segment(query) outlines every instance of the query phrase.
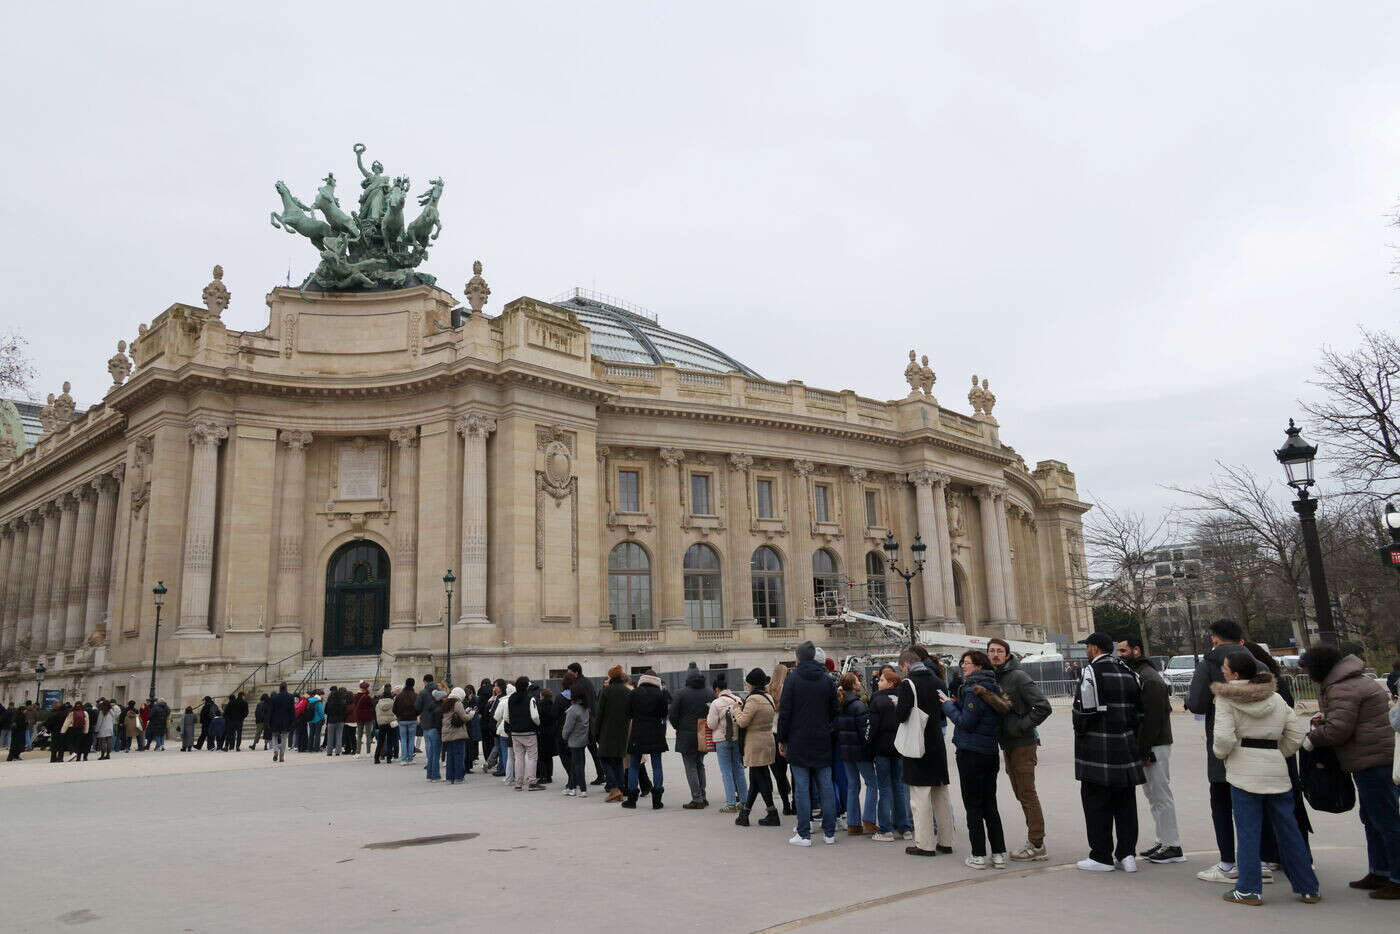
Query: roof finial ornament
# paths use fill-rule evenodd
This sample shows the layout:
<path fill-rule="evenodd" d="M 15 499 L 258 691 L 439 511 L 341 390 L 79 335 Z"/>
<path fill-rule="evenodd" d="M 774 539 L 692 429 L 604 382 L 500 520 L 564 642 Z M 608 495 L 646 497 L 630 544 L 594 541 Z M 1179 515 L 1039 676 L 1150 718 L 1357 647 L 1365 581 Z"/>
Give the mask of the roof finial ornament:
<path fill-rule="evenodd" d="M 473 315 L 479 315 L 490 297 L 491 291 L 486 281 L 482 276 L 483 264 L 479 259 L 473 262 L 473 276 L 467 282 L 464 288 L 464 292 Z"/>
<path fill-rule="evenodd" d="M 215 265 L 212 271 L 213 279 L 203 288 L 202 299 L 211 316 L 217 318 L 221 316 L 222 311 L 228 307 L 231 296 L 230 292 L 222 281 L 224 272 L 222 265 Z"/>
<path fill-rule="evenodd" d="M 111 357 L 107 363 L 107 368 L 113 380 L 113 387 L 121 386 L 131 373 L 132 367 L 132 362 L 126 355 L 127 344 L 125 340 L 119 340 L 117 344 L 117 353 Z"/>
<path fill-rule="evenodd" d="M 922 374 L 917 358 L 917 351 L 912 349 L 909 352 L 909 361 L 904 371 L 904 376 L 910 387 L 909 395 L 913 397 L 918 395 L 921 386 Z"/>

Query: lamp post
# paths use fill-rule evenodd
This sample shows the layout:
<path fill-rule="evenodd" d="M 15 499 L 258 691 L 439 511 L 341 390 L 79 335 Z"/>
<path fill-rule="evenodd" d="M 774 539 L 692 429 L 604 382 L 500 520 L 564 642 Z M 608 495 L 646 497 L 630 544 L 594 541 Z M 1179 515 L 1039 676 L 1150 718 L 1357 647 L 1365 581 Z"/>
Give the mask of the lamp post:
<path fill-rule="evenodd" d="M 1400 510 L 1392 503 L 1387 503 L 1384 515 L 1384 520 L 1391 539 L 1390 544 L 1381 546 L 1378 550 L 1383 564 L 1400 572 Z"/>
<path fill-rule="evenodd" d="M 1339 642 L 1333 623 L 1315 518 L 1319 500 L 1309 495 L 1308 488 L 1315 484 L 1313 463 L 1318 447 L 1308 444 L 1301 436 L 1301 431 L 1290 418 L 1286 431 L 1287 441 L 1274 454 L 1285 469 L 1288 484 L 1297 491 L 1298 497 L 1292 505 L 1299 516 L 1308 563 L 1310 580 L 1319 638 L 1325 644 L 1335 645 Z"/>
<path fill-rule="evenodd" d="M 42 683 L 47 670 L 44 663 L 40 662 L 36 664 L 34 671 L 36 679 L 36 692 L 35 699 L 39 709 L 43 709 L 42 698 Z"/>
<path fill-rule="evenodd" d="M 906 570 L 899 567 L 899 543 L 894 539 L 892 531 L 886 534 L 882 547 L 886 554 L 888 567 L 903 579 L 906 587 L 906 602 L 908 613 L 909 642 L 912 647 L 916 642 L 912 604 L 912 579 L 922 571 L 925 563 L 923 554 L 927 546 L 921 541 L 921 536 L 916 534 L 911 548 L 914 558 L 913 569 Z"/>
<path fill-rule="evenodd" d="M 167 590 L 162 581 L 159 581 L 152 591 L 156 611 L 153 644 L 151 675 L 149 690 L 149 703 L 154 705 L 156 701 L 156 668 L 161 616 Z"/>
<path fill-rule="evenodd" d="M 442 579 L 447 597 L 447 651 L 445 680 L 450 691 L 452 687 L 452 661 L 451 642 L 452 620 L 452 603 L 453 589 L 456 577 L 449 568 Z"/>

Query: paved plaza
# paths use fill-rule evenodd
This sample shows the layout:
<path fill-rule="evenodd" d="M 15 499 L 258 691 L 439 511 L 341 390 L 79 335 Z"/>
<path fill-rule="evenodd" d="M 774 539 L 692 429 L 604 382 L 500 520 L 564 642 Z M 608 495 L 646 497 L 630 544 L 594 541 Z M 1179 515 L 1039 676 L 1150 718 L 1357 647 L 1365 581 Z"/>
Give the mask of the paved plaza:
<path fill-rule="evenodd" d="M 78 926 L 105 931 L 216 931 L 260 929 L 374 931 L 485 925 L 486 929 L 650 930 L 763 931 L 911 931 L 987 917 L 1039 932 L 1078 931 L 1114 923 L 1134 932 L 1246 923 L 1279 931 L 1383 931 L 1394 913 L 1345 885 L 1366 872 L 1358 815 L 1314 814 L 1314 847 L 1325 900 L 1315 907 L 1298 903 L 1283 882 L 1266 887 L 1263 909 L 1236 909 L 1219 901 L 1225 887 L 1198 882 L 1193 873 L 1215 857 L 1204 785 L 1202 729 L 1190 715 L 1176 714 L 1173 770 L 1188 864 L 1143 867 L 1136 875 L 1082 873 L 1071 867 L 1086 852 L 1067 710 L 1060 707 L 1042 729 L 1040 786 L 1048 817 L 1051 861 L 980 873 L 962 866 L 968 847 L 960 822 L 956 855 L 916 860 L 892 846 L 842 834 L 836 847 L 788 847 L 792 818 L 781 828 L 736 828 L 731 815 L 681 810 L 687 795 L 679 756 L 665 756 L 666 809 L 625 811 L 595 795 L 580 801 L 557 793 L 517 793 L 478 773 L 462 786 L 426 783 L 420 768 L 293 754 L 279 767 L 265 753 L 117 753 L 110 762 L 54 765 L 38 758 L 0 767 L 0 815 L 8 848 L 7 893 L 0 916 L 5 931 L 33 931 Z M 1024 840 L 1023 817 L 1002 775 L 998 793 L 1010 845 Z M 1151 843 L 1151 818 L 1143 804 L 1141 850 Z M 719 776 L 709 755 L 711 800 L 721 798 Z"/>

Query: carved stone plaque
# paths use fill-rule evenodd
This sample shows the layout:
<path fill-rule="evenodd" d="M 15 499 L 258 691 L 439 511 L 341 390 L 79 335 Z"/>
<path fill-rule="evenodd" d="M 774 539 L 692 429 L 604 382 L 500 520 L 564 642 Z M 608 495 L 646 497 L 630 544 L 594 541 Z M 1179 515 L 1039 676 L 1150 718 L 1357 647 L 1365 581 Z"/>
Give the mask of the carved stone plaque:
<path fill-rule="evenodd" d="M 345 500 L 372 500 L 380 498 L 380 465 L 381 449 L 371 447 L 361 451 L 354 448 L 340 448 L 339 453 L 339 460 L 337 473 L 339 498 Z"/>

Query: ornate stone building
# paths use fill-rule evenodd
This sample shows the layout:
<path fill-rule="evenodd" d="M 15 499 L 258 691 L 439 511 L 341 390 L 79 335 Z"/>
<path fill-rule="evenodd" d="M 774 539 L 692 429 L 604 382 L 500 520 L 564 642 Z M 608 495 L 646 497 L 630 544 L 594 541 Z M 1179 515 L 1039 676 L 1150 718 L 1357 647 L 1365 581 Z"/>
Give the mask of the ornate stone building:
<path fill-rule="evenodd" d="M 1031 470 L 1000 438 L 988 383 L 973 380 L 971 417 L 938 404 L 932 369 L 910 358 L 907 397 L 884 402 L 795 382 L 770 382 L 712 346 L 661 328 L 649 317 L 581 291 L 551 302 L 520 297 L 494 318 L 480 311 L 489 292 L 479 270 L 466 287 L 470 310 L 435 286 L 350 294 L 272 290 L 266 329 L 232 332 L 219 318 L 230 297 L 218 274 L 204 294 L 205 308 L 174 304 L 107 363 L 113 385 L 101 401 L 78 415 L 66 390 L 44 407 L 44 435 L 0 470 L 0 698 L 30 696 L 36 663 L 46 666 L 45 688 L 144 698 L 155 649 L 159 695 L 178 702 L 265 681 L 321 658 L 352 656 L 381 680 L 441 667 L 450 637 L 455 680 L 522 673 L 541 677 L 579 659 L 594 675 L 616 661 L 628 666 L 770 665 L 806 637 L 839 654 L 890 641 L 868 618 L 906 619 L 903 580 L 888 574 L 881 544 L 888 532 L 906 547 L 920 534 L 928 566 L 913 582 L 913 615 L 927 633 L 1000 634 L 1033 641 L 1088 632 L 1089 613 L 1072 583 L 1082 566 L 1081 503 L 1066 464 L 1048 459 Z M 167 587 L 157 648 L 154 586 Z M 450 616 L 443 576 L 455 572 Z"/>

